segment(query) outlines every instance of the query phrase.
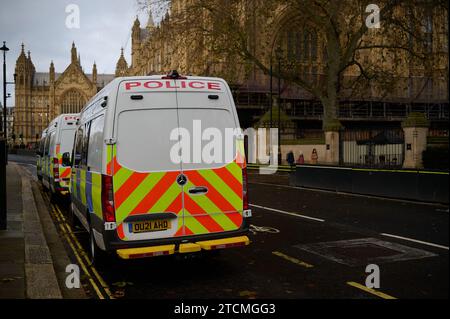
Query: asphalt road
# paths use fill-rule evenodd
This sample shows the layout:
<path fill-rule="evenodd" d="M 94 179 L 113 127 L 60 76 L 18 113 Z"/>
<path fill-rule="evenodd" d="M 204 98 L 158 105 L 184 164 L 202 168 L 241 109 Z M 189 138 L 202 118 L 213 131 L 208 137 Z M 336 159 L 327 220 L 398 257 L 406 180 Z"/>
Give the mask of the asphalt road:
<path fill-rule="evenodd" d="M 448 206 L 423 204 L 305 190 L 287 187 L 287 175 L 262 176 L 252 173 L 250 177 L 250 200 L 253 206 L 252 232 L 250 236 L 252 242 L 250 246 L 223 251 L 218 255 L 201 255 L 194 258 L 160 257 L 152 259 L 128 262 L 118 260 L 105 270 L 98 270 L 98 278 L 91 268 L 83 278 L 85 288 L 92 298 L 100 297 L 98 291 L 105 292 L 104 297 L 129 298 L 322 298 L 328 299 L 341 298 L 448 298 L 448 252 L 449 230 Z M 380 270 L 380 288 L 368 292 L 364 286 L 367 277 L 366 268 L 368 264 L 377 264 Z M 79 232 L 74 235 L 82 247 L 74 250 L 81 256 L 88 248 L 87 233 Z M 54 209 L 66 214 L 67 203 L 60 201 Z M 69 243 L 65 244 L 74 261 L 78 261 Z M 91 276 L 100 288 L 93 287 L 90 281 Z M 55 218 L 55 222 L 61 224 L 64 220 Z M 33 166 L 25 165 L 33 173 Z"/>

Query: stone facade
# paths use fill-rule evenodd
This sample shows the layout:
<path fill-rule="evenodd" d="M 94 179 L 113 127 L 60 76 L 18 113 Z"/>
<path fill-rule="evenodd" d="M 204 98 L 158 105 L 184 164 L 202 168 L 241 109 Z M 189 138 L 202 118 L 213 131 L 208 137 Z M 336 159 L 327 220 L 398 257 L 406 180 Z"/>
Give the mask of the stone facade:
<path fill-rule="evenodd" d="M 195 0 L 172 0 L 168 12 L 159 25 L 155 25 L 151 13 L 146 26 L 142 26 L 138 18 L 134 22 L 131 32 L 132 47 L 130 64 L 122 54 L 117 65 L 116 75 L 138 75 L 165 74 L 174 69 L 178 70 L 181 74 L 224 77 L 230 83 L 239 87 L 243 91 L 267 94 L 269 89 L 269 76 L 250 63 L 237 56 L 218 55 L 211 47 L 212 40 L 197 34 L 182 33 L 184 15 L 189 13 L 189 7 L 195 5 Z M 356 54 L 356 59 L 367 68 L 376 65 L 386 70 L 395 70 L 397 79 L 395 87 L 387 94 L 378 86 L 358 90 L 361 96 L 353 96 L 349 92 L 350 99 L 372 101 L 398 101 L 403 104 L 409 101 L 444 102 L 448 103 L 447 85 L 448 81 L 448 29 L 445 15 L 435 10 L 430 16 L 430 21 L 424 22 L 432 40 L 429 44 L 434 55 L 431 73 L 423 66 L 410 62 L 404 50 L 392 54 L 381 49 L 359 50 Z M 268 66 L 270 62 L 270 56 L 275 57 L 274 48 L 281 47 L 284 61 L 294 61 L 295 68 L 308 75 L 320 77 L 326 67 L 324 60 L 326 54 L 324 46 L 325 37 L 310 28 L 292 10 L 282 5 L 269 17 L 258 15 L 258 1 L 244 2 L 236 14 L 242 19 L 242 24 L 248 26 L 247 33 L 249 50 Z M 299 87 L 283 83 L 282 99 L 313 100 L 314 96 Z M 343 82 L 353 80 L 362 74 L 356 65 L 345 70 Z M 209 23 L 208 16 L 204 14 L 195 18 L 199 25 Z M 380 32 L 370 29 L 365 38 L 381 38 Z M 273 90 L 277 90 L 276 79 Z M 272 67 L 277 70 L 277 62 Z"/>
<path fill-rule="evenodd" d="M 16 136 L 15 143 L 27 145 L 38 140 L 42 132 L 47 126 L 52 119 L 61 114 L 68 113 L 79 113 L 91 97 L 92 97 L 103 87 L 111 81 L 115 76 L 111 74 L 98 74 L 95 62 L 92 69 L 92 74 L 85 74 L 81 66 L 80 61 L 75 44 L 72 44 L 71 52 L 71 61 L 68 67 L 61 73 L 56 72 L 53 62 L 51 62 L 48 73 L 37 72 L 33 63 L 30 52 L 26 56 L 24 46 L 22 43 L 22 50 L 20 55 L 17 60 L 15 72 L 17 76 L 16 78 L 15 99 L 16 104 L 14 114 L 14 135 Z"/>

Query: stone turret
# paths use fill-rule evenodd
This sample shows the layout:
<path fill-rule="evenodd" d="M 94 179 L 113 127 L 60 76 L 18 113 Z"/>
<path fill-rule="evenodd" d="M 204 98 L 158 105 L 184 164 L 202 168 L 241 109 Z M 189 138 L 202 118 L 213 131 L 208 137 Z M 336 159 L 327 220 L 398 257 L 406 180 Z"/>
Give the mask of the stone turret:
<path fill-rule="evenodd" d="M 95 61 L 94 61 L 92 73 L 92 81 L 94 85 L 97 85 L 97 79 L 98 75 L 97 68 Z"/>
<path fill-rule="evenodd" d="M 29 50 L 26 57 L 24 44 L 22 44 L 21 53 L 18 58 L 16 62 L 16 67 L 15 72 L 17 75 L 17 83 L 16 87 L 20 90 L 22 88 L 26 88 L 31 86 L 33 77 L 35 72 L 35 68 L 33 63 L 31 59 L 31 54 Z"/>
<path fill-rule="evenodd" d="M 128 68 L 128 64 L 124 56 L 124 50 L 125 49 L 121 48 L 121 55 L 117 63 L 116 68 L 115 76 L 118 77 L 126 76 L 127 74 Z"/>
<path fill-rule="evenodd" d="M 137 65 L 138 53 L 137 53 L 140 48 L 141 44 L 141 33 L 140 22 L 138 17 L 137 16 L 132 29 L 132 65 Z"/>
<path fill-rule="evenodd" d="M 74 42 L 72 43 L 71 56 L 71 63 L 76 63 L 78 62 L 77 55 L 77 49 Z"/>
<path fill-rule="evenodd" d="M 55 69 L 53 61 L 52 60 L 50 65 L 49 72 L 49 76 L 50 84 L 53 84 L 55 81 Z"/>
<path fill-rule="evenodd" d="M 156 28 L 151 10 L 149 12 L 149 18 L 147 24 L 147 29 L 149 33 L 149 34 L 153 33 Z"/>

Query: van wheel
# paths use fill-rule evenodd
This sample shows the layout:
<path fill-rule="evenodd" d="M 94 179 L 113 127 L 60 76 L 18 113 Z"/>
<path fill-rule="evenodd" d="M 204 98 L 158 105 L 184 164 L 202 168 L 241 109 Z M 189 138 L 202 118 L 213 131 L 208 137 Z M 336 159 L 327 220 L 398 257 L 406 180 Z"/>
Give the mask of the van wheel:
<path fill-rule="evenodd" d="M 50 199 L 51 203 L 55 203 L 56 204 L 59 198 L 58 197 L 57 193 L 52 192 L 51 188 L 49 191 L 50 191 Z"/>
<path fill-rule="evenodd" d="M 92 226 L 90 226 L 90 232 L 89 237 L 90 235 L 89 246 L 89 252 L 91 264 L 93 265 L 100 270 L 105 268 L 108 263 L 109 260 L 110 262 L 110 255 L 98 247 L 94 237 L 94 232 L 92 228 Z"/>

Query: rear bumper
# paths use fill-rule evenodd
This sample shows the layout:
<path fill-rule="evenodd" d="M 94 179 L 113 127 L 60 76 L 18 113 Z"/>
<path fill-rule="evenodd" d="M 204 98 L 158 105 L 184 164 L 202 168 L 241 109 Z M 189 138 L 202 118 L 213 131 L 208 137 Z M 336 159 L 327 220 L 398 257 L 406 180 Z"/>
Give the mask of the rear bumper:
<path fill-rule="evenodd" d="M 69 187 L 63 186 L 61 186 L 60 182 L 57 182 L 53 180 L 51 186 L 52 191 L 55 193 L 57 193 L 62 196 L 66 196 L 69 195 Z"/>
<path fill-rule="evenodd" d="M 178 245 L 178 250 L 176 244 L 169 245 L 145 247 L 143 248 L 137 248 L 121 249 L 117 250 L 117 255 L 121 258 L 126 260 L 170 255 L 177 253 L 181 254 L 185 254 L 199 252 L 206 249 L 207 251 L 246 246 L 250 244 L 250 239 L 246 236 L 240 236 L 238 237 L 230 237 L 222 239 L 203 241 L 198 241 L 194 243 L 183 243 Z"/>
<path fill-rule="evenodd" d="M 159 246 L 169 246 L 174 245 L 173 249 L 176 252 L 195 252 L 196 247 L 189 247 L 187 244 L 195 244 L 200 242 L 204 242 L 218 240 L 247 236 L 250 231 L 250 224 L 251 218 L 244 218 L 241 228 L 238 230 L 228 232 L 214 233 L 181 237 L 175 237 L 158 239 L 141 241 L 134 241 L 126 242 L 121 240 L 118 236 L 116 230 L 105 230 L 105 223 L 95 215 L 91 215 L 91 221 L 93 228 L 101 234 L 103 238 L 103 246 L 107 252 L 115 252 L 119 250 L 149 248 Z M 208 250 L 204 244 L 202 250 Z M 194 251 L 186 251 L 192 248 Z M 180 245 L 185 245 L 180 248 Z"/>
<path fill-rule="evenodd" d="M 105 232 L 104 237 L 105 247 L 107 251 L 113 252 L 118 250 L 142 248 L 145 248 L 157 246 L 163 246 L 174 245 L 175 251 L 179 251 L 182 244 L 195 243 L 231 238 L 240 237 L 248 235 L 249 231 L 248 226 L 239 230 L 230 232 L 199 235 L 183 237 L 167 238 L 154 240 L 130 242 L 125 242 L 118 239 L 115 232 Z"/>

